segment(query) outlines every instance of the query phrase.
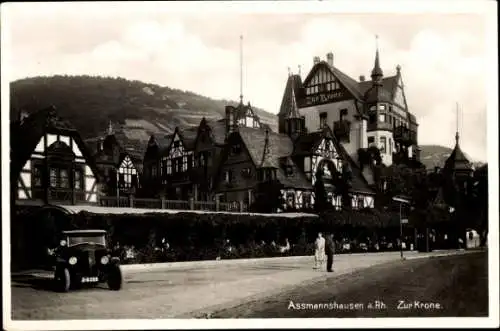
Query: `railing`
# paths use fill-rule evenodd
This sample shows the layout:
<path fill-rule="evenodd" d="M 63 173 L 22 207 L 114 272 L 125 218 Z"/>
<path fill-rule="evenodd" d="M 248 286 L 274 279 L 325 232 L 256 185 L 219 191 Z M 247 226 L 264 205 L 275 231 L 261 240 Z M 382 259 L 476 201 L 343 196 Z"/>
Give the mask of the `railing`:
<path fill-rule="evenodd" d="M 100 206 L 109 207 L 130 207 L 130 203 L 129 198 L 125 197 L 100 197 L 99 200 L 99 204 Z"/>
<path fill-rule="evenodd" d="M 195 201 L 194 199 L 186 200 L 149 199 L 130 197 L 112 197 L 108 196 L 99 198 L 99 205 L 105 207 L 118 207 L 133 208 L 156 209 L 190 210 L 209 211 L 244 212 L 248 210 L 248 204 L 241 202 L 232 202 L 228 203 L 212 201 Z"/>
<path fill-rule="evenodd" d="M 162 209 L 162 201 L 159 199 L 134 199 L 133 202 L 133 207 L 136 208 L 156 209 Z"/>
<path fill-rule="evenodd" d="M 216 211 L 217 211 L 217 203 L 212 201 L 194 201 L 194 210 Z"/>
<path fill-rule="evenodd" d="M 48 197 L 49 201 L 73 201 L 73 190 L 71 189 L 60 189 L 50 188 L 48 191 Z M 85 199 L 85 193 L 80 191 L 76 191 L 74 192 L 75 196 L 75 200 L 78 201 L 84 201 Z M 38 196 L 43 196 L 43 193 L 41 189 L 36 189 L 38 190 L 34 193 Z"/>
<path fill-rule="evenodd" d="M 416 132 L 412 131 L 409 129 L 403 126 L 397 126 L 399 127 L 395 127 L 393 133 L 395 141 L 399 141 L 403 143 L 404 144 L 409 145 L 416 144 Z"/>

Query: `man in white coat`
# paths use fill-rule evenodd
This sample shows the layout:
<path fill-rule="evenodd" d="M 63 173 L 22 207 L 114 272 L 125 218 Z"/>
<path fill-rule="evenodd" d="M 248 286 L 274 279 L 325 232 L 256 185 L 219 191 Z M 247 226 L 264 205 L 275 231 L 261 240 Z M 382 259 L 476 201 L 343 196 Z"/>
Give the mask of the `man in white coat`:
<path fill-rule="evenodd" d="M 320 232 L 315 242 L 315 262 L 314 269 L 321 269 L 323 266 L 325 258 L 325 240 L 321 232 Z"/>

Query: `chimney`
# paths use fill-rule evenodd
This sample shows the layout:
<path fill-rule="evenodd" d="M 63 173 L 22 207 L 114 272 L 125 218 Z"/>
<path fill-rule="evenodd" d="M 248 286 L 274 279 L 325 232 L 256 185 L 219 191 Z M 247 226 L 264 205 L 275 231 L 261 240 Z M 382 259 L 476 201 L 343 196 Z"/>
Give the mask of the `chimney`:
<path fill-rule="evenodd" d="M 359 77 L 359 81 L 362 82 L 366 81 L 365 80 L 365 76 L 364 75 L 360 75 Z"/>
<path fill-rule="evenodd" d="M 327 63 L 331 66 L 333 66 L 333 54 L 334 53 L 330 52 L 329 53 L 328 52 L 326 56 L 327 58 Z"/>
<path fill-rule="evenodd" d="M 313 61 L 314 65 L 318 64 L 320 61 L 320 57 L 316 56 L 313 58 Z"/>

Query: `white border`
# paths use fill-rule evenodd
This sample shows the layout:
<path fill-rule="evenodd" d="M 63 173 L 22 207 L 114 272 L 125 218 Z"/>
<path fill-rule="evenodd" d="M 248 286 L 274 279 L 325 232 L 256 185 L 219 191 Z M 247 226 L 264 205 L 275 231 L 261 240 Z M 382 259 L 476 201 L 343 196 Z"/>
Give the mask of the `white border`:
<path fill-rule="evenodd" d="M 26 6 L 22 3 L 3 3 L 1 9 L 1 67 L 2 91 L 1 100 L 2 146 L 2 208 L 3 296 L 3 319 L 7 329 L 39 330 L 44 329 L 60 330 L 83 329 L 96 330 L 125 328 L 130 329 L 150 329 L 269 328 L 283 327 L 292 328 L 311 328 L 364 327 L 385 328 L 390 325 L 402 327 L 451 327 L 462 328 L 485 327 L 498 327 L 499 319 L 498 304 L 499 300 L 498 285 L 499 272 L 498 239 L 498 185 L 498 144 L 498 56 L 496 2 L 492 1 L 372 1 L 338 1 L 329 2 L 303 1 L 287 1 L 283 3 L 278 1 L 238 2 L 202 2 L 190 3 L 182 2 L 156 3 L 141 2 L 133 11 L 146 12 L 152 10 L 174 12 L 191 12 L 195 10 L 200 12 L 237 13 L 271 13 L 280 14 L 303 13 L 439 13 L 470 13 L 483 14 L 487 19 L 487 38 L 489 59 L 485 74 L 488 78 L 488 123 L 487 130 L 490 208 L 489 213 L 489 318 L 426 318 L 326 319 L 282 319 L 182 320 L 178 319 L 162 320 L 109 320 L 57 321 L 34 321 L 24 322 L 11 320 L 10 281 L 10 229 L 9 222 L 10 216 L 9 161 L 9 120 L 9 78 L 8 57 L 9 33 L 8 10 L 15 6 Z M 106 15 L 110 7 L 117 12 L 131 10 L 120 7 L 121 3 L 100 2 L 103 10 L 95 11 L 95 7 L 88 8 L 85 3 L 30 3 L 39 11 L 68 10 L 81 12 L 91 10 L 94 15 Z"/>

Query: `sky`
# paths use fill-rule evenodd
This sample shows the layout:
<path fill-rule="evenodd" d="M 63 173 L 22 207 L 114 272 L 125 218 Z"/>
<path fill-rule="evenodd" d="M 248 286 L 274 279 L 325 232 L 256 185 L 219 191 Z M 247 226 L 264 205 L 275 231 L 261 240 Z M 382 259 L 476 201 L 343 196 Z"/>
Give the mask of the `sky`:
<path fill-rule="evenodd" d="M 452 147 L 457 124 L 456 103 L 460 105 L 459 127 L 462 149 L 475 160 L 485 161 L 487 157 L 487 122 L 489 51 L 490 46 L 486 12 L 477 2 L 475 7 L 454 7 L 450 1 L 442 1 L 445 5 L 434 12 L 416 13 L 411 9 L 398 13 L 392 13 L 380 3 L 374 2 L 355 7 L 329 6 L 323 2 L 282 4 L 278 7 L 270 5 L 245 3 L 180 4 L 96 3 L 50 3 L 12 4 L 2 7 L 3 46 L 8 50 L 2 64 L 8 64 L 8 81 L 34 76 L 58 74 L 116 76 L 190 91 L 213 98 L 238 100 L 240 92 L 240 53 L 239 36 L 243 34 L 243 92 L 245 101 L 273 113 L 278 113 L 289 69 L 298 74 L 300 64 L 303 79 L 312 67 L 314 55 L 325 59 L 328 52 L 334 52 L 334 66 L 357 80 L 361 74 L 369 77 L 373 66 L 375 50 L 375 35 L 379 36 L 380 61 L 385 76 L 394 75 L 398 64 L 401 68 L 409 110 L 416 115 L 419 125 L 419 144 L 435 144 Z"/>

